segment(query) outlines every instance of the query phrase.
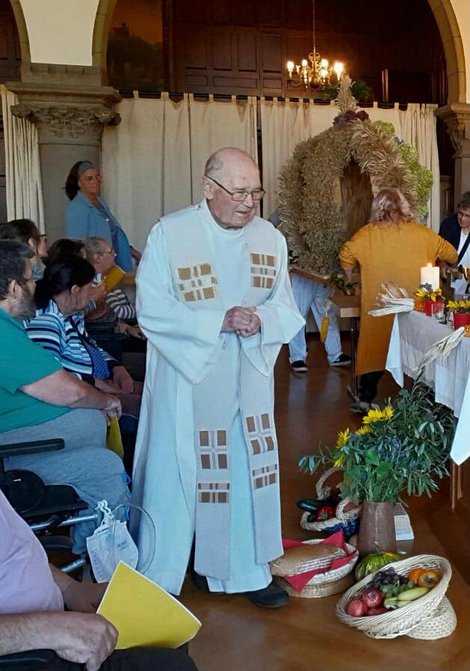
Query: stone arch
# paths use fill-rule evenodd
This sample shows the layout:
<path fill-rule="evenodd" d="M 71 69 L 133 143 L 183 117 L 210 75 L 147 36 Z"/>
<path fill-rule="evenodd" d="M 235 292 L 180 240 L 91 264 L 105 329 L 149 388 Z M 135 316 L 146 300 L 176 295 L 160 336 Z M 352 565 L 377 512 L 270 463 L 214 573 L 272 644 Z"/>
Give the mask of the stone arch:
<path fill-rule="evenodd" d="M 433 13 L 441 36 L 446 59 L 448 87 L 448 104 L 457 103 L 465 103 L 467 98 L 465 57 L 461 34 L 452 4 L 447 0 L 427 0 Z"/>
<path fill-rule="evenodd" d="M 104 79 L 107 67 L 106 61 L 107 57 L 107 48 L 109 31 L 117 0 L 99 0 L 94 27 L 92 45 L 92 65 L 100 68 L 102 73 Z"/>
<path fill-rule="evenodd" d="M 21 60 L 21 66 L 23 71 L 24 65 L 29 66 L 31 62 L 31 57 L 29 39 L 27 28 L 20 0 L 10 0 L 11 5 L 14 15 L 19 37 Z"/>

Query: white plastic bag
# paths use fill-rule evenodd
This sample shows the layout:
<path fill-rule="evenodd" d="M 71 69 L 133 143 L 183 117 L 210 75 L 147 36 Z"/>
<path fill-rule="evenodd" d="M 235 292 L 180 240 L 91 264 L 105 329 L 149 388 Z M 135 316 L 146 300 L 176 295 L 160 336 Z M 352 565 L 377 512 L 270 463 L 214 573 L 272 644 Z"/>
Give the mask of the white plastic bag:
<path fill-rule="evenodd" d="M 117 565 L 121 560 L 133 568 L 136 568 L 138 561 L 138 549 L 129 532 L 125 522 L 116 520 L 106 501 L 100 501 L 97 507 L 103 514 L 103 519 L 100 525 L 91 536 L 87 538 L 87 548 L 96 582 L 104 582 L 109 581 Z"/>

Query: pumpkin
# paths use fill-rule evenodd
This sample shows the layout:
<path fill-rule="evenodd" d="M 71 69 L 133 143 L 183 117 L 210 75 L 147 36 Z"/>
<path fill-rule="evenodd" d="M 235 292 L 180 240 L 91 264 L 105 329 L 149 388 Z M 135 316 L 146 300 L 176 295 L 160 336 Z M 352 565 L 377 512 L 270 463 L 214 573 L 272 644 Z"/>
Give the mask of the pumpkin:
<path fill-rule="evenodd" d="M 373 573 L 388 564 L 400 560 L 400 556 L 398 554 L 389 552 L 380 552 L 376 553 L 373 553 L 366 556 L 356 565 L 355 574 L 356 580 L 361 580 L 371 573 Z"/>

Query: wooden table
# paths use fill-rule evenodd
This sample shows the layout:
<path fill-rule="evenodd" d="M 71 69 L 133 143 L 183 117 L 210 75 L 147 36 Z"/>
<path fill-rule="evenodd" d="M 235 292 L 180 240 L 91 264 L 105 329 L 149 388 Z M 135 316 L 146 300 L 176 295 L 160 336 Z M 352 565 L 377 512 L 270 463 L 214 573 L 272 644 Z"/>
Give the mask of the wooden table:
<path fill-rule="evenodd" d="M 356 375 L 356 355 L 357 339 L 359 330 L 360 310 L 360 295 L 346 295 L 336 291 L 330 299 L 335 307 L 337 315 L 341 318 L 346 318 L 350 320 L 350 337 L 351 359 L 351 382 L 348 388 L 348 392 L 355 401 L 359 401 L 359 386 L 358 379 Z"/>
<path fill-rule="evenodd" d="M 331 275 L 315 273 L 316 272 L 306 270 L 295 265 L 291 265 L 289 269 L 289 273 L 298 275 L 307 279 L 326 284 L 335 285 L 331 278 Z"/>

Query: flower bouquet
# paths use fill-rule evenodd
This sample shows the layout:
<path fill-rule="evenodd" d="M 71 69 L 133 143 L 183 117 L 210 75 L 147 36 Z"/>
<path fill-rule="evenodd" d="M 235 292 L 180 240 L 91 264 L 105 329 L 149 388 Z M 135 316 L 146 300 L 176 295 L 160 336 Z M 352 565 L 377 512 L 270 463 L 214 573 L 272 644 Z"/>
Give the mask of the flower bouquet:
<path fill-rule="evenodd" d="M 431 284 L 426 283 L 419 286 L 419 289 L 414 293 L 415 299 L 415 310 L 426 313 L 428 316 L 432 316 L 433 307 L 433 303 L 437 303 L 443 312 L 445 303 L 441 288 L 433 289 Z"/>
<path fill-rule="evenodd" d="M 467 331 L 470 330 L 470 298 L 462 298 L 454 301 L 450 300 L 447 303 L 447 308 L 448 312 L 453 314 L 453 327 L 456 329 L 462 326 L 466 327 L 465 330 L 465 335 L 467 335 Z"/>
<path fill-rule="evenodd" d="M 353 432 L 348 428 L 339 432 L 335 448 L 320 448 L 319 454 L 302 457 L 299 462 L 300 469 L 313 474 L 320 465 L 339 468 L 343 471 L 343 481 L 341 485 L 341 497 L 347 497 L 357 503 L 386 503 L 392 530 L 384 540 L 376 542 L 382 551 L 393 550 L 395 543 L 393 520 L 393 504 L 401 500 L 403 494 L 419 496 L 425 494 L 429 496 L 438 489 L 437 481 L 448 474 L 447 463 L 449 456 L 455 420 L 451 410 L 442 405 L 433 402 L 429 388 L 418 382 L 410 389 L 402 389 L 393 401 L 389 400 L 383 409 L 371 409 L 362 421 L 362 426 Z M 363 526 L 365 508 L 363 504 L 360 533 Z"/>

